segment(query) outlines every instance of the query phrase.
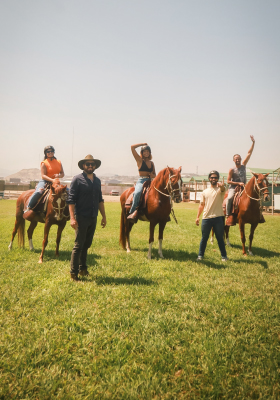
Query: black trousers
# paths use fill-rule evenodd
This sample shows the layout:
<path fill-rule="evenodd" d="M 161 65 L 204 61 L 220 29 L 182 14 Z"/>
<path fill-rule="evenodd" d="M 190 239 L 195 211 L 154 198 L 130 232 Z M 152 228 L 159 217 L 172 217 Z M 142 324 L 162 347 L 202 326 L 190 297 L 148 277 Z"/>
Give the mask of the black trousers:
<path fill-rule="evenodd" d="M 78 224 L 78 228 L 76 230 L 76 234 L 75 243 L 72 251 L 71 258 L 71 268 L 70 273 L 73 274 L 78 275 L 79 271 L 87 269 L 86 263 L 87 257 L 87 252 L 89 247 L 91 246 L 96 227 L 97 217 L 88 218 L 81 216 L 75 216 Z"/>

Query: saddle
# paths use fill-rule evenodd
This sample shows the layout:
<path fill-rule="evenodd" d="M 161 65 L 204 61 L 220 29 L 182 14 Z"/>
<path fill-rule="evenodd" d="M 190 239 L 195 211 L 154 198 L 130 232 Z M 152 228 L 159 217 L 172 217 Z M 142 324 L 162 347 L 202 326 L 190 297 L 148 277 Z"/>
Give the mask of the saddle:
<path fill-rule="evenodd" d="M 148 196 L 150 190 L 151 180 L 148 180 L 144 182 L 142 189 L 142 191 L 138 207 L 136 209 L 141 220 L 144 216 L 144 211 L 146 207 Z M 126 214 L 127 213 L 128 214 L 130 209 L 132 205 L 133 199 L 133 193 L 135 192 L 132 192 L 128 197 L 125 203 Z"/>
<path fill-rule="evenodd" d="M 46 184 L 45 187 L 44 191 L 37 202 L 34 207 L 27 211 L 23 214 L 23 218 L 28 221 L 31 222 L 34 220 L 38 222 L 40 222 L 44 223 L 45 221 L 48 202 L 49 197 L 50 193 L 50 184 Z"/>

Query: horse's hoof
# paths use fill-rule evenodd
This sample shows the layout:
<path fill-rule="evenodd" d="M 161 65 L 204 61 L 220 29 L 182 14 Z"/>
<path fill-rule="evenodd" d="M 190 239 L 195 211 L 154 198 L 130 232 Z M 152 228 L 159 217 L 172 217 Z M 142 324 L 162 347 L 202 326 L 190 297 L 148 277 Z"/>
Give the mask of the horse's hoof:
<path fill-rule="evenodd" d="M 129 249 L 127 249 L 127 253 L 130 253 L 132 251 Z"/>
<path fill-rule="evenodd" d="M 252 256 L 255 255 L 250 251 L 248 251 L 248 254 Z"/>
<path fill-rule="evenodd" d="M 161 254 L 159 254 L 159 258 L 164 259 L 164 256 Z"/>
<path fill-rule="evenodd" d="M 38 263 L 41 264 L 43 263 L 43 260 L 41 259 L 39 259 Z"/>

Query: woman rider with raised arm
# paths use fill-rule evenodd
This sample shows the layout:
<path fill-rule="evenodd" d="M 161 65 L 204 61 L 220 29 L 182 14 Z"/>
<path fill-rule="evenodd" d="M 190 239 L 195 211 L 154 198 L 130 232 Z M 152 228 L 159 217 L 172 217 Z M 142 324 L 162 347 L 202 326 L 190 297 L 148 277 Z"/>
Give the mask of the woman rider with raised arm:
<path fill-rule="evenodd" d="M 131 150 L 134 157 L 136 161 L 139 173 L 139 178 L 135 186 L 135 190 L 133 196 L 133 202 L 128 219 L 133 220 L 137 219 L 138 213 L 136 209 L 138 207 L 141 195 L 143 185 L 147 180 L 154 179 L 156 175 L 154 163 L 150 160 L 152 159 L 151 150 L 147 143 L 136 144 L 131 146 Z M 141 148 L 140 155 L 137 153 L 136 148 L 141 147 L 139 146 L 143 146 Z"/>
<path fill-rule="evenodd" d="M 60 183 L 59 178 L 64 178 L 64 171 L 60 160 L 57 160 L 54 154 L 55 150 L 53 146 L 46 146 L 44 149 L 44 159 L 41 163 L 40 167 L 41 171 L 41 179 L 38 184 L 35 191 L 29 200 L 28 207 L 24 214 L 24 218 L 29 218 L 33 212 L 32 208 L 34 208 L 44 191 L 45 187 L 48 182 L 55 183 L 55 182 Z"/>

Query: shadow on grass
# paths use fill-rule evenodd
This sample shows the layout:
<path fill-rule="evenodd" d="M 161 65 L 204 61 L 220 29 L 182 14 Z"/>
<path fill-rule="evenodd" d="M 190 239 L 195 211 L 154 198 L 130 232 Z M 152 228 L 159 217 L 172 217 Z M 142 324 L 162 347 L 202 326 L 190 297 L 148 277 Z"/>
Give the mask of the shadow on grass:
<path fill-rule="evenodd" d="M 254 256 L 264 257 L 268 258 L 279 257 L 280 255 L 280 253 L 278 252 L 273 251 L 258 247 L 255 247 L 253 244 L 252 247 L 252 251 Z M 232 244 L 231 243 L 231 248 L 238 250 L 242 253 L 242 245 Z M 248 252 L 248 245 L 246 242 L 246 252 Z"/>
<path fill-rule="evenodd" d="M 44 253 L 44 261 L 51 261 L 55 260 L 60 261 L 69 261 L 70 263 L 72 250 L 59 250 L 59 255 L 58 259 L 55 255 L 55 249 L 46 249 Z M 87 262 L 89 265 L 93 265 L 97 263 L 96 260 L 101 258 L 101 256 L 96 254 L 88 254 L 87 258 Z M 31 252 L 38 254 L 41 254 L 41 249 L 35 249 Z"/>
<path fill-rule="evenodd" d="M 153 285 L 157 285 L 157 282 L 147 279 L 140 277 L 122 277 L 124 278 L 119 277 L 117 278 L 105 276 L 95 276 L 97 277 L 87 278 L 87 281 L 95 281 L 97 285 L 137 285 L 135 286 L 142 285 L 150 286 Z"/>

